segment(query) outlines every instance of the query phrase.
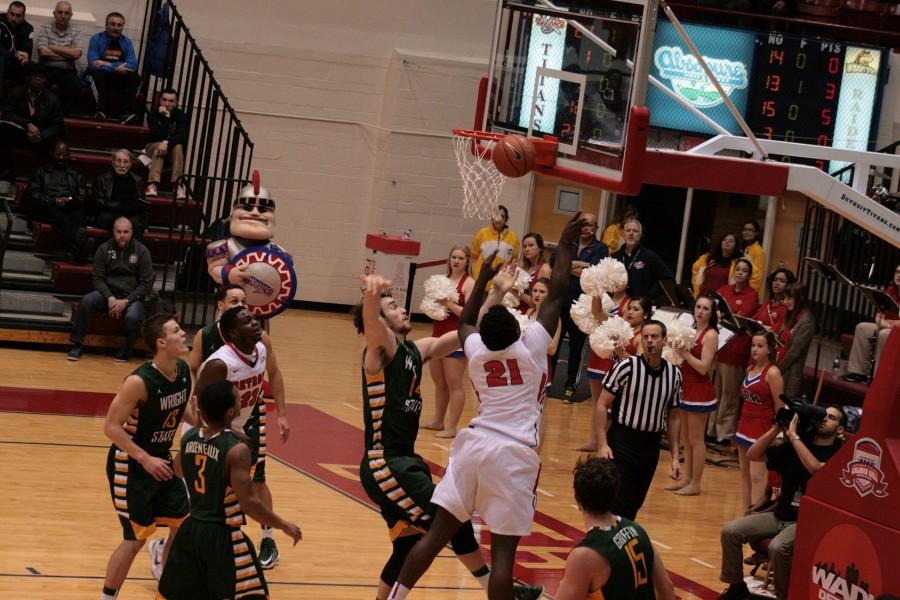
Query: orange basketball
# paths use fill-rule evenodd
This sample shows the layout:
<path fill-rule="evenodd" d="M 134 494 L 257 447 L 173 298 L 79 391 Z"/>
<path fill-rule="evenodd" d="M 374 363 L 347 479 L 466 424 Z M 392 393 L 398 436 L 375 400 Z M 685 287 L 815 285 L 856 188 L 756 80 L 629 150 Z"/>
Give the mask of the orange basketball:
<path fill-rule="evenodd" d="M 499 172 L 508 177 L 520 177 L 531 171 L 535 163 L 535 149 L 532 143 L 522 135 L 505 135 L 498 141 L 493 150 L 493 162 Z"/>

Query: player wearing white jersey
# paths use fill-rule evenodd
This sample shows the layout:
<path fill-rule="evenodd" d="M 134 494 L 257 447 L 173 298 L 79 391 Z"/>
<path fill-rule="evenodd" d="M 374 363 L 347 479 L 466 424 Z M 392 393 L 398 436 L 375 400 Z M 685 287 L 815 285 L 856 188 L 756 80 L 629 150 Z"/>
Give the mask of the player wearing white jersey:
<path fill-rule="evenodd" d="M 477 510 L 491 531 L 491 570 L 488 594 L 491 600 L 507 600 L 512 597 L 514 556 L 521 536 L 530 534 L 536 502 L 534 494 L 540 463 L 536 448 L 540 442 L 540 425 L 547 374 L 546 353 L 556 329 L 572 262 L 571 244 L 578 236 L 583 220 L 579 211 L 567 224 L 560 237 L 548 294 L 541 306 L 537 320 L 521 336 L 517 320 L 500 302 L 515 280 L 515 268 L 507 268 L 494 279 L 494 286 L 487 301 L 481 306 L 488 281 L 497 273 L 496 254 L 486 261 L 460 318 L 459 336 L 469 363 L 469 373 L 480 402 L 478 414 L 465 430 L 459 432 L 451 448 L 449 464 L 431 499 L 439 508 L 432 527 L 409 553 L 389 600 L 403 600 L 453 534 Z M 476 325 L 480 309 L 481 319 Z"/>
<path fill-rule="evenodd" d="M 262 392 L 264 375 L 271 374 L 266 345 L 261 341 L 263 330 L 246 307 L 238 306 L 225 311 L 219 321 L 219 328 L 225 340 L 226 344 L 217 350 L 201 365 L 197 383 L 197 397 L 211 383 L 223 380 L 231 381 L 240 396 L 241 408 L 240 415 L 232 421 L 232 429 L 246 435 L 250 439 L 251 455 L 251 475 L 253 491 L 271 511 L 273 505 L 271 493 L 265 481 L 266 435 L 266 410 Z M 264 528 L 259 554 L 260 565 L 265 569 L 273 568 L 278 560 L 278 553 L 270 528 Z M 282 439 L 287 439 L 283 432 Z"/>

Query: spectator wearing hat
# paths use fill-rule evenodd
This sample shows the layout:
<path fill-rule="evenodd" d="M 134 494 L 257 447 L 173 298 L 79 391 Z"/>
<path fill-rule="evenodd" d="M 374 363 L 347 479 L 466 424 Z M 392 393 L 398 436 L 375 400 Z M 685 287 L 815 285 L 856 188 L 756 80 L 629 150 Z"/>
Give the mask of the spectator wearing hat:
<path fill-rule="evenodd" d="M 63 119 L 59 100 L 53 93 L 46 89 L 47 76 L 44 67 L 31 63 L 26 68 L 26 85 L 11 90 L 4 100 L 1 109 L 3 122 L 0 127 L 0 178 L 12 182 L 14 178 L 14 152 L 17 147 L 27 147 L 48 155 L 56 139 L 62 136 L 64 130 Z"/>

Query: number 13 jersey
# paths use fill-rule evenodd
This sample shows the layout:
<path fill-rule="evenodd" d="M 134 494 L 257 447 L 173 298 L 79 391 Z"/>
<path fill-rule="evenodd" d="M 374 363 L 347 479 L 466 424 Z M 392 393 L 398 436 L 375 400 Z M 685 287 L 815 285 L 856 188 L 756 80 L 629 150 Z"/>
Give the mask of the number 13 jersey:
<path fill-rule="evenodd" d="M 478 414 L 470 423 L 470 427 L 487 429 L 502 434 L 530 447 L 536 447 L 539 442 L 539 431 L 546 385 L 548 378 L 547 351 L 552 340 L 541 324 L 535 323 L 527 327 L 520 339 L 502 351 L 493 351 L 487 348 L 478 333 L 470 335 L 466 340 L 464 350 L 467 358 L 469 375 L 479 400 Z"/>

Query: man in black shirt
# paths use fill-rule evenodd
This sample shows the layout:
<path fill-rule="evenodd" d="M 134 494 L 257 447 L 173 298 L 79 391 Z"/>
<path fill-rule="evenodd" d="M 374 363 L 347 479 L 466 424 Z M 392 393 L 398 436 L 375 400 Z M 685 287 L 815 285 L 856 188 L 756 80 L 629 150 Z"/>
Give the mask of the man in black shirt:
<path fill-rule="evenodd" d="M 132 171 L 132 159 L 129 150 L 121 149 L 113 154 L 112 164 L 113 169 L 98 176 L 95 181 L 92 189 L 93 203 L 97 212 L 95 224 L 100 229 L 111 229 L 114 221 L 122 215 L 131 221 L 135 237 L 141 240 L 148 220 L 142 178 Z"/>
<path fill-rule="evenodd" d="M 157 187 L 160 182 L 163 166 L 167 159 L 171 166 L 170 180 L 175 190 L 177 199 L 181 200 L 186 198 L 185 187 L 179 183 L 184 171 L 184 153 L 188 139 L 188 119 L 184 112 L 177 107 L 178 99 L 177 91 L 172 88 L 165 88 L 161 94 L 157 111 L 148 113 L 147 120 L 149 132 L 144 152 L 152 158 L 149 168 L 148 184 L 145 190 L 145 197 L 156 196 L 158 192 Z"/>
<path fill-rule="evenodd" d="M 63 117 L 59 100 L 53 93 L 46 89 L 47 76 L 44 67 L 31 63 L 26 70 L 26 86 L 13 89 L 9 92 L 0 107 L 0 163 L 0 178 L 12 182 L 14 178 L 14 152 L 16 147 L 24 147 L 43 153 L 49 153 L 55 140 L 63 135 L 64 129 Z"/>
<path fill-rule="evenodd" d="M 30 60 L 33 48 L 33 26 L 25 20 L 26 5 L 19 1 L 13 1 L 9 6 L 7 12 L 0 14 L 0 97 L 3 97 L 3 88 L 5 80 L 23 81 L 26 67 Z"/>
<path fill-rule="evenodd" d="M 38 169 L 32 177 L 28 188 L 29 202 L 29 214 L 33 220 L 50 224 L 56 234 L 71 251 L 75 261 L 82 264 L 92 257 L 94 246 L 86 231 L 84 209 L 86 197 L 86 188 L 83 176 L 69 165 L 69 150 L 65 141 L 59 140 L 54 145 L 52 161 Z"/>
<path fill-rule="evenodd" d="M 660 279 L 672 279 L 673 275 L 660 256 L 653 251 L 641 245 L 642 233 L 642 224 L 636 219 L 628 219 L 624 225 L 625 244 L 611 256 L 624 264 L 628 272 L 628 285 L 627 294 L 632 298 L 646 297 L 651 301 L 659 295 L 661 290 L 658 283 Z"/>
<path fill-rule="evenodd" d="M 772 537 L 768 549 L 770 566 L 775 572 L 774 584 L 777 598 L 783 600 L 787 598 L 799 502 L 806 489 L 807 482 L 840 448 L 839 434 L 843 433 L 846 417 L 839 407 L 829 406 L 826 410 L 826 417 L 817 426 L 811 440 L 804 441 L 797 432 L 797 415 L 785 430 L 775 424 L 747 450 L 750 461 L 767 461 L 768 469 L 782 474 L 781 494 L 773 511 L 752 514 L 726 523 L 721 532 L 722 558 L 721 580 L 729 585 L 719 600 L 742 600 L 751 596 L 744 582 L 742 544 Z M 784 440 L 775 441 L 783 430 Z"/>
<path fill-rule="evenodd" d="M 83 344 L 91 317 L 98 313 L 104 313 L 115 319 L 124 319 L 126 332 L 124 344 L 114 358 L 115 362 L 126 362 L 130 359 L 132 347 L 139 333 L 144 313 L 144 298 L 152 291 L 153 275 L 152 260 L 148 249 L 133 237 L 131 223 L 126 217 L 119 217 L 113 225 L 113 238 L 100 245 L 95 254 L 93 269 L 94 290 L 82 297 L 74 321 L 70 339 L 73 344 L 67 358 L 71 361 L 79 361 L 83 352 Z"/>

